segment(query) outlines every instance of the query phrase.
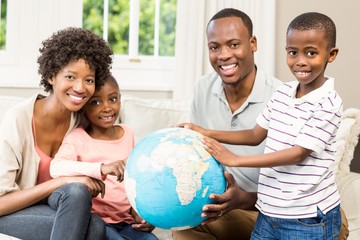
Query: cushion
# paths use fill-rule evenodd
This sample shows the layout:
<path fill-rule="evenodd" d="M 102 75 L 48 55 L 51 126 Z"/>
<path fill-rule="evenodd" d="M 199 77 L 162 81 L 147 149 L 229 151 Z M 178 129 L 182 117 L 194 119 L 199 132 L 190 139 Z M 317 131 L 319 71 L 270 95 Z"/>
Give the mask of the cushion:
<path fill-rule="evenodd" d="M 16 104 L 24 100 L 25 99 L 20 97 L 10 96 L 0 95 L 0 109 L 1 107 L 0 116 L 0 123 L 2 119 L 7 110 Z"/>
<path fill-rule="evenodd" d="M 360 132 L 360 109 L 353 108 L 349 108 L 344 111 L 341 123 L 337 133 L 336 140 L 336 146 L 337 150 L 335 162 L 333 170 L 336 175 L 338 179 L 342 177 L 350 172 L 350 165 L 353 158 L 356 145 L 357 145 Z"/>
<path fill-rule="evenodd" d="M 185 122 L 189 122 L 190 116 L 189 114 L 190 110 L 190 100 L 155 99 L 146 99 L 129 96 L 122 96 L 120 115 L 120 121 L 131 127 L 134 131 L 135 143 L 142 139 L 143 137 L 156 130 L 174 126 L 179 123 Z"/>
<path fill-rule="evenodd" d="M 20 239 L 10 236 L 0 233 L 0 239 L 3 240 L 20 240 Z"/>
<path fill-rule="evenodd" d="M 347 220 L 348 220 L 349 226 L 348 226 L 350 233 L 348 240 L 356 240 L 360 239 L 360 207 L 359 203 L 360 195 L 360 173 L 351 172 L 341 178 L 337 183 L 340 195 L 341 195 L 341 206 L 345 212 Z"/>

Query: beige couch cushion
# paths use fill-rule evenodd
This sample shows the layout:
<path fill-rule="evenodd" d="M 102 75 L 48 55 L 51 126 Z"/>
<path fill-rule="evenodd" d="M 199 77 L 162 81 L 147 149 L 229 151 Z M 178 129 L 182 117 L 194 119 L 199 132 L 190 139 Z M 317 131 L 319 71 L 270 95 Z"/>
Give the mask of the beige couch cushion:
<path fill-rule="evenodd" d="M 353 108 L 349 108 L 344 111 L 342 120 L 336 136 L 336 146 L 337 150 L 335 162 L 334 167 L 334 171 L 338 179 L 343 177 L 350 172 L 350 165 L 354 155 L 355 148 L 358 143 L 359 136 L 360 132 L 360 109 Z"/>
<path fill-rule="evenodd" d="M 341 206 L 344 210 L 348 221 L 350 234 L 347 240 L 356 240 L 360 239 L 360 207 L 359 203 L 360 195 L 360 174 L 352 172 L 350 172 L 350 165 L 354 157 L 355 148 L 358 142 L 360 131 L 360 109 L 353 108 L 349 108 L 344 111 L 342 120 L 336 136 L 337 153 L 336 154 L 336 161 L 333 169 L 336 174 L 336 181 L 341 198 Z"/>
<path fill-rule="evenodd" d="M 134 130 L 135 144 L 145 136 L 152 132 L 162 128 L 171 127 L 179 123 L 185 122 L 189 122 L 190 101 L 184 100 L 158 99 L 142 99 L 130 96 L 122 96 L 120 116 L 120 121 L 127 124 L 129 126 Z"/>
<path fill-rule="evenodd" d="M 360 240 L 360 206 L 359 202 L 360 196 L 360 174 L 351 172 L 346 175 L 338 180 L 337 184 L 341 197 L 341 206 L 345 212 L 348 221 L 350 234 L 348 240 Z"/>
<path fill-rule="evenodd" d="M 24 100 L 25 99 L 20 97 L 8 96 L 0 95 L 0 105 L 1 109 L 0 114 L 0 122 L 8 109 L 18 103 Z"/>

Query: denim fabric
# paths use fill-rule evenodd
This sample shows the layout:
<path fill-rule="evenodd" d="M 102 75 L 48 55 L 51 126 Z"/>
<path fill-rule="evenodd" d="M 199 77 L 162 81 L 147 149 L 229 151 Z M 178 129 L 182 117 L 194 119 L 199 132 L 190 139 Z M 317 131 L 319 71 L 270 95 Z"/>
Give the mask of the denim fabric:
<path fill-rule="evenodd" d="M 133 229 L 131 225 L 127 224 L 128 223 L 120 222 L 122 223 L 112 224 L 106 224 L 106 239 L 109 240 L 158 240 L 158 238 L 153 234 L 149 232 L 144 232 Z"/>
<path fill-rule="evenodd" d="M 300 219 L 287 219 L 270 217 L 263 214 L 259 213 L 255 227 L 251 237 L 252 240 L 259 240 L 257 239 L 268 240 L 306 240 L 337 240 L 341 224 L 341 219 L 340 206 L 337 206 L 326 214 L 324 214 L 318 209 L 316 217 Z"/>
<path fill-rule="evenodd" d="M 193 228 L 182 230 L 176 231 L 172 231 L 172 235 L 174 240 L 236 240 L 249 240 L 252 232 L 254 228 L 258 214 L 258 211 L 250 211 L 238 209 L 234 209 L 217 219 L 217 220 L 204 225 L 199 225 Z"/>
<path fill-rule="evenodd" d="M 41 203 L 21 210 L 11 214 L 0 217 L 0 232 L 12 236 L 25 240 L 59 240 L 57 239 L 78 240 L 84 239 L 91 240 L 95 240 L 104 239 L 105 235 L 105 224 L 102 219 L 95 215 L 91 214 L 91 196 L 86 186 L 80 183 L 72 183 L 63 186 L 54 191 L 47 200 Z"/>

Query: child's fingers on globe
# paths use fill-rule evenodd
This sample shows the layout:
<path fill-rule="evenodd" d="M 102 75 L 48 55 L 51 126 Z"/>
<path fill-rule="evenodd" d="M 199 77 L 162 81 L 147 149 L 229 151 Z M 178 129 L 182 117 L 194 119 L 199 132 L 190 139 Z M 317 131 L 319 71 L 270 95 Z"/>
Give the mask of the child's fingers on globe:
<path fill-rule="evenodd" d="M 124 180 L 124 173 L 122 172 L 118 177 L 118 181 L 121 182 Z"/>

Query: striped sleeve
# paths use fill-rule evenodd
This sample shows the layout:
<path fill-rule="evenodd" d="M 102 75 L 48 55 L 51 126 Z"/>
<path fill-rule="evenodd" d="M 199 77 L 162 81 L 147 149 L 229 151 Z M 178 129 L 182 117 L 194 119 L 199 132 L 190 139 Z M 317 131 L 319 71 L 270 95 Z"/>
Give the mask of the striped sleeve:
<path fill-rule="evenodd" d="M 317 153 L 319 153 L 325 149 L 329 146 L 334 143 L 336 134 L 341 120 L 342 110 L 343 107 L 342 102 L 334 90 L 329 96 L 323 99 L 315 110 L 312 117 L 307 121 L 297 137 L 295 141 L 295 144 L 311 150 Z"/>

